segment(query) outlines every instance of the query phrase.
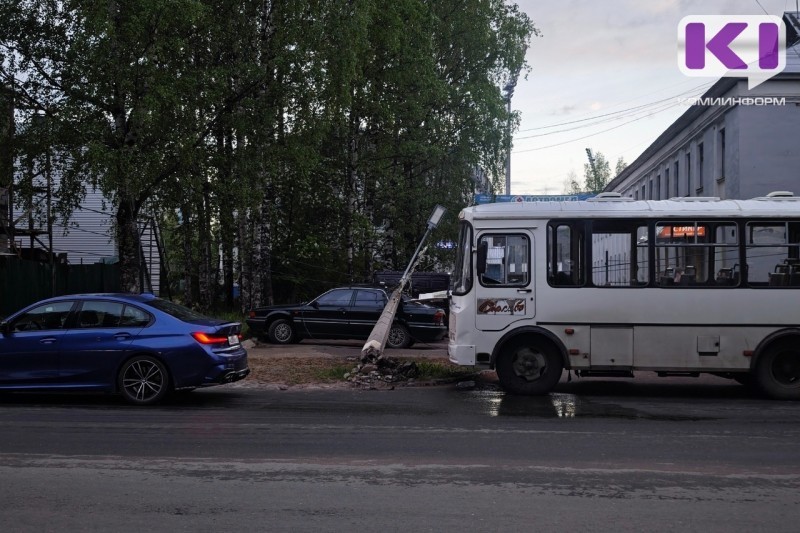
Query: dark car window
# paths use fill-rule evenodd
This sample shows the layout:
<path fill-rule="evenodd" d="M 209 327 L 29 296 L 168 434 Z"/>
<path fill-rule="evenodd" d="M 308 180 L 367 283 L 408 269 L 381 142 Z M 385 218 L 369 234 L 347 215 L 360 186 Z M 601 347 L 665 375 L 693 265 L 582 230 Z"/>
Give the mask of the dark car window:
<path fill-rule="evenodd" d="M 119 325 L 123 309 L 123 303 L 105 301 L 84 301 L 78 315 L 77 328 L 83 328 L 116 327 Z"/>
<path fill-rule="evenodd" d="M 188 322 L 195 320 L 207 320 L 208 317 L 181 305 L 165 300 L 157 298 L 146 302 L 146 304 L 164 312 L 182 321 Z"/>
<path fill-rule="evenodd" d="M 383 291 L 369 290 L 358 290 L 356 296 L 355 306 L 360 307 L 383 308 L 386 303 Z"/>
<path fill-rule="evenodd" d="M 349 306 L 352 299 L 353 289 L 334 289 L 320 296 L 316 301 L 320 306 L 343 307 Z"/>
<path fill-rule="evenodd" d="M 143 327 L 148 325 L 151 319 L 150 315 L 144 311 L 129 305 L 125 307 L 120 324 L 121 327 Z"/>
<path fill-rule="evenodd" d="M 32 309 L 14 320 L 11 326 L 11 331 L 27 331 L 46 330 L 63 329 L 68 315 L 74 304 L 74 301 L 64 301 L 62 302 L 50 303 L 38 306 Z"/>

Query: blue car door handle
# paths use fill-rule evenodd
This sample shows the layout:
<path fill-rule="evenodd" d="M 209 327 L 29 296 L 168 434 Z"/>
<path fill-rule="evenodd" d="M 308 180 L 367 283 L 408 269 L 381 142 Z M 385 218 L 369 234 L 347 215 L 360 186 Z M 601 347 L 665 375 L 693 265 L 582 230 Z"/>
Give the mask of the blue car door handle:
<path fill-rule="evenodd" d="M 122 341 L 123 340 L 127 340 L 131 338 L 130 334 L 126 332 L 121 332 L 114 335 L 115 339 L 118 340 Z"/>
<path fill-rule="evenodd" d="M 42 344 L 52 344 L 56 342 L 58 340 L 54 337 L 47 337 L 40 339 L 39 343 L 40 342 Z"/>

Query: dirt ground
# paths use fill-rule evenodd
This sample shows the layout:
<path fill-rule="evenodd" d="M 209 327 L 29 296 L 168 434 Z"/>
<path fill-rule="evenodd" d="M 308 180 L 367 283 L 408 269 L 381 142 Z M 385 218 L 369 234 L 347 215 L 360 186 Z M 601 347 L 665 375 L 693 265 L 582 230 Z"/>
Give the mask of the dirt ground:
<path fill-rule="evenodd" d="M 358 364 L 364 341 L 322 341 L 304 340 L 298 344 L 286 345 L 274 345 L 266 343 L 246 343 L 251 374 L 241 384 L 255 386 L 276 386 L 280 388 L 318 386 L 329 388 L 339 387 L 346 388 L 352 385 L 338 377 L 344 371 L 348 371 Z M 443 342 L 432 344 L 418 343 L 407 349 L 385 351 L 385 355 L 403 360 L 427 361 L 450 365 L 447 356 L 447 343 Z"/>

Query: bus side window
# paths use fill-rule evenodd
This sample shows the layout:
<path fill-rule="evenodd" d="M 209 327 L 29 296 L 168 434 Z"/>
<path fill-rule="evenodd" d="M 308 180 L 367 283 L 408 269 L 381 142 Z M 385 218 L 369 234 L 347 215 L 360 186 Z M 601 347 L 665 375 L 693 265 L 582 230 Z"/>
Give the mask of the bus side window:
<path fill-rule="evenodd" d="M 553 281 L 553 285 L 564 286 L 568 286 L 574 284 L 571 273 L 563 271 L 557 272 Z"/>
<path fill-rule="evenodd" d="M 479 239 L 477 251 L 477 271 L 481 285 L 526 286 L 529 282 L 530 242 L 529 237 L 523 234 L 483 234 Z"/>
<path fill-rule="evenodd" d="M 486 270 L 486 262 L 488 254 L 488 243 L 485 239 L 481 239 L 478 245 L 477 250 L 477 272 L 480 278 L 485 274 Z"/>
<path fill-rule="evenodd" d="M 547 279 L 550 286 L 569 287 L 583 286 L 584 282 L 583 268 L 585 255 L 584 250 L 583 226 L 578 222 L 561 222 L 548 224 L 548 268 Z"/>

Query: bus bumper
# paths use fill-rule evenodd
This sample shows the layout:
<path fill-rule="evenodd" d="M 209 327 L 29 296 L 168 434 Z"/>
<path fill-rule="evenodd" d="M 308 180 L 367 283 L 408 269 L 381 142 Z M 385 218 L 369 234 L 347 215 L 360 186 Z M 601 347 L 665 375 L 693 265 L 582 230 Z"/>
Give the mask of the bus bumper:
<path fill-rule="evenodd" d="M 448 356 L 451 363 L 464 366 L 476 366 L 476 351 L 474 345 L 462 345 L 451 342 L 448 345 Z"/>

